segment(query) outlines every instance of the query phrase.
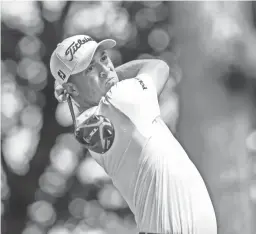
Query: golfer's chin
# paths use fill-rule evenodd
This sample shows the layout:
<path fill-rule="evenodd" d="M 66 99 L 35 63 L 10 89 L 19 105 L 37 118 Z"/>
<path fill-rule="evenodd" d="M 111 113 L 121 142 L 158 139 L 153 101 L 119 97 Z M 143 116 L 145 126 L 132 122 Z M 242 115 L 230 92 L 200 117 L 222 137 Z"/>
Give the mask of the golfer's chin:
<path fill-rule="evenodd" d="M 112 78 L 111 80 L 106 83 L 106 89 L 108 92 L 111 88 L 112 87 L 118 82 L 118 79 L 116 78 Z"/>

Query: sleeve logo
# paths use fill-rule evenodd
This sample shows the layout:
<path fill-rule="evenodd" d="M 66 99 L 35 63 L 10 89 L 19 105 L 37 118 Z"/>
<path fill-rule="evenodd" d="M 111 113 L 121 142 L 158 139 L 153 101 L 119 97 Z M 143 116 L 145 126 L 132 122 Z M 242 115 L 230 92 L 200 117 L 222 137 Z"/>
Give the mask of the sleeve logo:
<path fill-rule="evenodd" d="M 138 79 L 138 81 L 142 87 L 143 90 L 146 90 L 147 88 L 147 87 L 144 82 L 140 79 L 139 78 L 135 78 L 137 81 Z"/>

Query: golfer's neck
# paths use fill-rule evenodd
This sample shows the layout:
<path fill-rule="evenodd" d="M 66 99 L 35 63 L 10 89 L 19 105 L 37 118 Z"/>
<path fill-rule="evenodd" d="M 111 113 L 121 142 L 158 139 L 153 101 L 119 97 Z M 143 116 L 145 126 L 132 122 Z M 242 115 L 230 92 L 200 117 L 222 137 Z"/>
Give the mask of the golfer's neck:
<path fill-rule="evenodd" d="M 77 106 L 79 114 L 80 114 L 89 109 L 92 107 L 96 106 L 97 105 L 92 105 L 85 103 L 87 104 L 85 104 L 82 106 Z"/>

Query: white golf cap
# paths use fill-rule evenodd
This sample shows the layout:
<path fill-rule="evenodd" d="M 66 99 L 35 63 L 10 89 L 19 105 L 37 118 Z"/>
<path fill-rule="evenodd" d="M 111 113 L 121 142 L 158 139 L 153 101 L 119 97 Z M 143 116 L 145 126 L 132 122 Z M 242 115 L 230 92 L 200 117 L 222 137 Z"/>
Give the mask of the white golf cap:
<path fill-rule="evenodd" d="M 62 84 L 67 82 L 70 76 L 70 75 L 79 73 L 87 68 L 91 62 L 95 52 L 99 47 L 103 50 L 112 48 L 116 45 L 116 41 L 111 39 L 107 39 L 102 41 L 98 43 L 90 37 L 86 35 L 78 35 L 67 38 L 57 45 L 57 47 L 54 51 L 51 56 L 50 63 L 50 69 L 52 74 L 59 84 Z"/>

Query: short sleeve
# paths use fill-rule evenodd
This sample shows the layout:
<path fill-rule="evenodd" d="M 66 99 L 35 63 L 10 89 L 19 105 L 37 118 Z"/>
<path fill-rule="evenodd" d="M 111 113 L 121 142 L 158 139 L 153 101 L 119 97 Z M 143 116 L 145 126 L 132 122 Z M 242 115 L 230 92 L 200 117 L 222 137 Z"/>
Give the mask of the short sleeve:
<path fill-rule="evenodd" d="M 157 99 L 157 92 L 156 87 L 152 78 L 152 77 L 146 74 L 140 74 L 134 79 L 137 79 L 141 81 L 142 81 L 143 84 L 149 89 L 153 96 L 154 94 Z"/>

